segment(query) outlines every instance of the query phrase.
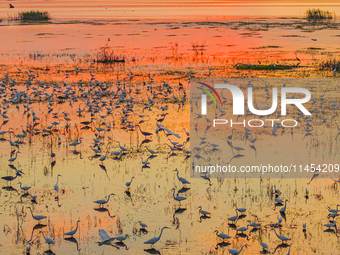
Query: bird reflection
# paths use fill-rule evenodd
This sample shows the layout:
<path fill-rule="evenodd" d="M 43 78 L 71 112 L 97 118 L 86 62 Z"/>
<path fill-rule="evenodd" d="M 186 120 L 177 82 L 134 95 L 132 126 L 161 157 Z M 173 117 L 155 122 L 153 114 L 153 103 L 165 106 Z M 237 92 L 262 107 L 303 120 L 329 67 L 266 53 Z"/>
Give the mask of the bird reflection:
<path fill-rule="evenodd" d="M 114 218 L 116 216 L 114 215 L 111 216 L 110 211 L 106 208 L 96 208 L 93 210 L 100 212 L 107 212 L 109 217 L 112 218 Z"/>
<path fill-rule="evenodd" d="M 229 242 L 222 242 L 217 244 L 216 244 L 215 248 L 217 251 L 218 248 L 222 248 L 227 247 L 232 244 L 228 243 Z"/>
<path fill-rule="evenodd" d="M 144 251 L 150 254 L 159 254 L 160 255 L 161 254 L 160 251 L 157 250 L 153 248 L 149 248 L 151 249 L 144 249 Z"/>
<path fill-rule="evenodd" d="M 199 222 L 200 222 L 201 224 L 202 220 L 206 219 L 210 219 L 211 217 L 203 215 L 201 215 L 198 221 Z"/>
<path fill-rule="evenodd" d="M 80 251 L 82 249 L 79 249 L 79 245 L 77 241 L 74 237 L 68 237 L 63 239 L 65 240 L 76 244 L 77 247 L 77 251 Z"/>
<path fill-rule="evenodd" d="M 125 248 L 125 250 L 129 250 L 129 249 L 126 244 L 120 241 L 120 242 L 115 243 L 116 245 L 120 247 Z"/>
<path fill-rule="evenodd" d="M 278 245 L 272 253 L 273 254 L 279 249 L 281 249 L 289 247 L 289 245 L 287 244 L 282 243 Z"/>
<path fill-rule="evenodd" d="M 55 253 L 51 250 L 48 250 L 44 251 L 43 255 L 55 255 Z"/>

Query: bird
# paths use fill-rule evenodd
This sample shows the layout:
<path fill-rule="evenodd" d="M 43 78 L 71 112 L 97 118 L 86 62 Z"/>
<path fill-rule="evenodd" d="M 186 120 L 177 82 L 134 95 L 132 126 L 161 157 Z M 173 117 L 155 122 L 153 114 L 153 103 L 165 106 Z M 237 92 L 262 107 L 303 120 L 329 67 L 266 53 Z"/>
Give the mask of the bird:
<path fill-rule="evenodd" d="M 103 199 L 94 201 L 94 203 L 99 204 L 100 208 L 101 207 L 109 201 L 110 197 L 110 196 L 114 196 L 116 194 L 112 193 L 107 197 L 107 200 Z"/>
<path fill-rule="evenodd" d="M 59 178 L 59 177 L 62 175 L 58 174 L 57 177 L 57 181 L 54 187 L 54 189 L 57 193 L 58 196 L 59 188 L 58 184 Z"/>
<path fill-rule="evenodd" d="M 286 206 L 288 199 L 286 199 L 285 202 L 285 206 L 280 209 L 280 213 L 285 213 L 287 206 L 286 208 L 287 204 Z"/>
<path fill-rule="evenodd" d="M 308 197 L 309 196 L 309 192 L 307 188 L 305 190 L 305 197 Z"/>
<path fill-rule="evenodd" d="M 17 154 L 21 152 L 17 151 L 16 150 L 16 154 L 15 157 L 11 157 L 8 161 L 10 162 L 14 162 L 17 158 Z"/>
<path fill-rule="evenodd" d="M 172 189 L 173 193 L 173 198 L 180 203 L 181 203 L 181 201 L 185 200 L 188 198 L 181 196 L 175 196 L 175 188 Z"/>
<path fill-rule="evenodd" d="M 328 229 L 332 228 L 334 228 L 332 227 L 337 228 L 336 223 L 336 221 L 333 221 L 333 222 L 325 224 L 324 226 L 329 228 Z"/>
<path fill-rule="evenodd" d="M 26 194 L 31 187 L 30 186 L 26 186 L 22 187 L 22 183 L 20 182 L 19 181 L 20 187 L 23 191 L 25 191 Z"/>
<path fill-rule="evenodd" d="M 274 231 L 276 235 L 282 242 L 283 244 L 283 242 L 291 240 L 291 239 L 282 235 L 278 235 L 275 229 L 273 228 L 270 230 L 274 230 Z"/>
<path fill-rule="evenodd" d="M 212 215 L 210 214 L 212 213 L 202 210 L 202 206 L 200 206 L 196 209 L 200 209 L 199 212 L 201 214 L 205 217 Z"/>
<path fill-rule="evenodd" d="M 241 227 L 236 229 L 236 235 L 239 231 L 240 232 L 243 234 L 243 232 L 247 231 L 250 225 L 248 223 L 247 227 Z"/>
<path fill-rule="evenodd" d="M 26 253 L 27 251 L 26 255 L 29 255 L 30 253 L 31 248 L 32 244 L 32 243 L 33 242 L 29 241 L 28 246 L 26 248 Z"/>
<path fill-rule="evenodd" d="M 53 244 L 55 244 L 53 239 L 50 237 L 45 237 L 44 232 L 40 231 L 39 233 L 42 233 L 43 237 L 44 237 L 45 241 L 49 246 Z"/>
<path fill-rule="evenodd" d="M 146 137 L 151 137 L 153 134 L 149 132 L 143 131 L 141 129 L 139 125 L 136 125 L 136 128 L 137 126 L 142 134 L 142 136 L 143 134 L 146 140 L 148 138 Z"/>
<path fill-rule="evenodd" d="M 63 234 L 66 235 L 71 235 L 69 236 L 73 237 L 74 233 L 75 235 L 78 229 L 78 225 L 80 221 L 79 219 L 76 224 L 76 229 L 70 231 L 66 233 Z"/>
<path fill-rule="evenodd" d="M 141 228 L 143 229 L 147 228 L 147 225 L 146 224 L 141 222 L 142 221 L 138 221 L 138 223 L 139 223 Z"/>
<path fill-rule="evenodd" d="M 148 168 L 150 164 L 150 162 L 146 161 L 145 162 L 141 156 L 142 163 L 144 168 Z"/>
<path fill-rule="evenodd" d="M 158 237 L 154 237 L 144 242 L 144 244 L 151 244 L 151 247 L 153 247 L 153 245 L 159 241 L 162 235 L 164 229 L 170 229 L 167 227 L 163 227 L 161 230 L 160 235 Z"/>
<path fill-rule="evenodd" d="M 222 238 L 223 242 L 224 242 L 225 239 L 229 239 L 232 237 L 228 235 L 220 232 L 220 234 L 218 230 L 213 231 L 215 232 L 218 237 Z"/>
<path fill-rule="evenodd" d="M 239 251 L 235 249 L 231 248 L 233 249 L 228 249 L 229 253 L 233 255 L 237 255 L 241 253 L 244 247 L 247 247 L 249 245 L 245 244 L 247 245 L 243 245 Z"/>
<path fill-rule="evenodd" d="M 20 175 L 17 171 L 15 176 L 8 176 L 0 177 L 4 180 L 8 182 L 7 183 L 12 181 L 18 177 L 19 175 L 20 177 Z"/>
<path fill-rule="evenodd" d="M 267 244 L 266 243 L 260 242 L 260 244 L 264 251 L 269 252 L 269 248 Z"/>
<path fill-rule="evenodd" d="M 338 208 L 340 205 L 338 204 L 337 203 L 336 209 L 332 209 L 329 207 L 328 206 L 328 211 L 332 213 L 336 213 L 339 212 Z"/>
<path fill-rule="evenodd" d="M 75 149 L 77 145 L 81 144 L 82 140 L 82 137 L 81 137 L 76 141 L 75 141 L 70 144 L 69 145 L 69 146 L 73 146 Z"/>
<path fill-rule="evenodd" d="M 279 217 L 278 220 L 278 222 L 273 225 L 275 226 L 279 226 L 282 222 L 283 218 L 282 220 L 282 217 Z"/>
<path fill-rule="evenodd" d="M 130 185 L 131 185 L 132 181 L 134 178 L 133 176 L 130 181 L 131 182 L 126 182 L 126 184 L 125 184 L 128 189 L 129 189 Z"/>
<path fill-rule="evenodd" d="M 150 149 L 146 146 L 145 147 L 148 151 L 148 152 L 152 154 L 152 156 L 156 155 L 158 154 L 154 151 Z"/>
<path fill-rule="evenodd" d="M 249 225 L 254 228 L 257 228 L 261 226 L 261 224 L 254 222 L 253 222 L 250 220 L 246 221 L 249 222 Z"/>
<path fill-rule="evenodd" d="M 178 169 L 177 169 L 173 171 L 177 172 L 177 177 L 180 182 L 184 185 L 186 184 L 190 184 L 191 183 L 184 178 L 183 177 L 179 177 L 179 173 Z"/>
<path fill-rule="evenodd" d="M 237 206 L 234 202 L 233 206 L 237 209 L 236 210 L 240 212 L 241 214 L 245 212 L 247 210 L 244 208 L 237 208 Z"/>
<path fill-rule="evenodd" d="M 47 218 L 47 216 L 39 215 L 33 215 L 33 213 L 31 207 L 27 207 L 29 208 L 33 219 L 37 220 L 39 224 L 41 220 Z"/>
<path fill-rule="evenodd" d="M 117 241 L 122 242 L 128 238 L 129 236 L 130 235 L 126 234 L 123 236 L 114 237 L 114 239 L 119 240 Z"/>
<path fill-rule="evenodd" d="M 100 236 L 102 240 L 102 241 L 97 244 L 100 246 L 104 244 L 109 244 L 116 238 L 111 238 L 106 232 L 105 230 L 101 229 L 98 230 Z"/>
<path fill-rule="evenodd" d="M 236 216 L 231 216 L 233 217 L 228 218 L 228 221 L 231 221 L 233 223 L 237 221 L 239 216 L 238 217 L 238 212 L 235 208 Z"/>

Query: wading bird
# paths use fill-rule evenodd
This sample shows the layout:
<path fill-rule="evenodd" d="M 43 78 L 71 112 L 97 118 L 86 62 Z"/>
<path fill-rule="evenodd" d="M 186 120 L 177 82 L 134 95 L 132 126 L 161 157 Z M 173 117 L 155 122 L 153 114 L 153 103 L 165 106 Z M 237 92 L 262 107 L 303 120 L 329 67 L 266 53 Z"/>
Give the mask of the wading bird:
<path fill-rule="evenodd" d="M 76 228 L 75 229 L 70 231 L 66 233 L 63 234 L 66 235 L 71 235 L 69 236 L 73 237 L 74 233 L 75 235 L 78 229 L 78 225 L 80 221 L 79 219 L 76 224 Z"/>
<path fill-rule="evenodd" d="M 144 242 L 144 244 L 151 244 L 151 247 L 153 247 L 153 245 L 159 241 L 162 235 L 164 229 L 168 229 L 168 227 L 163 227 L 161 230 L 160 235 L 158 237 L 154 237 Z"/>
<path fill-rule="evenodd" d="M 99 204 L 99 207 L 101 207 L 105 204 L 108 203 L 108 202 L 110 198 L 110 196 L 114 196 L 116 194 L 112 193 L 107 197 L 107 200 L 103 199 L 94 201 L 94 203 Z"/>
<path fill-rule="evenodd" d="M 232 237 L 228 235 L 223 233 L 219 233 L 219 231 L 217 230 L 214 231 L 218 237 L 222 238 L 223 242 L 225 241 L 223 240 L 229 239 Z"/>
<path fill-rule="evenodd" d="M 38 221 L 39 224 L 41 220 L 47 218 L 47 216 L 37 215 L 33 215 L 33 213 L 31 207 L 27 207 L 29 208 L 33 219 L 34 219 Z"/>

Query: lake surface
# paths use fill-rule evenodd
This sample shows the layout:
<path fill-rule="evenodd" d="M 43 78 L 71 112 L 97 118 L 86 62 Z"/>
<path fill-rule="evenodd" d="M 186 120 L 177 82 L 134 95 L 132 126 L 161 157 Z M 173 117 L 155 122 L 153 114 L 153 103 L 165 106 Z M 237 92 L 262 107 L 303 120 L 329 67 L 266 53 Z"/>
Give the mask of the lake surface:
<path fill-rule="evenodd" d="M 155 1 L 71 1 L 1 1 L 0 6 L 0 33 L 4 39 L 0 41 L 1 117 L 0 176 L 15 176 L 16 170 L 22 169 L 23 174 L 9 183 L 1 178 L 0 201 L 0 254 L 24 254 L 30 240 L 32 254 L 227 254 L 230 248 L 239 249 L 247 243 L 241 254 L 263 254 L 260 242 L 268 243 L 271 254 L 292 254 L 338 254 L 339 232 L 323 226 L 329 222 L 327 206 L 335 209 L 339 201 L 338 178 L 298 178 L 190 178 L 190 136 L 203 137 L 203 133 L 190 133 L 190 79 L 195 77 L 205 78 L 212 82 L 223 77 L 232 81 L 237 77 L 338 77 L 339 68 L 334 71 L 339 51 L 339 21 L 335 20 L 313 25 L 302 18 L 307 8 L 319 8 L 339 13 L 340 3 L 309 1 L 278 3 L 274 1 L 168 1 L 160 3 Z M 338 86 L 318 87 L 313 95 L 317 103 L 309 105 L 316 113 L 311 123 L 313 130 L 307 133 L 306 118 L 293 136 L 280 130 L 276 137 L 269 132 L 259 132 L 256 144 L 256 157 L 265 158 L 267 149 L 279 154 L 282 144 L 295 143 L 296 154 L 300 150 L 311 159 L 332 158 L 338 165 L 339 145 Z M 20 12 L 32 10 L 48 11 L 53 18 L 49 23 L 25 24 L 9 19 Z M 256 158 L 248 140 L 256 136 L 253 131 L 247 140 L 242 129 L 234 130 L 233 144 L 247 147 L 247 159 Z M 100 246 L 99 229 L 103 229 L 112 237 L 128 234 L 129 238 L 122 243 Z M 97 63 L 104 51 L 126 62 L 107 64 Z M 227 219 L 236 215 L 234 204 L 248 210 L 233 226 Z M 236 233 L 236 228 L 247 226 L 249 220 L 262 224 L 259 229 L 248 228 L 244 235 Z M 278 199 L 288 200 L 286 212 L 283 216 L 279 211 L 283 206 L 275 203 L 275 189 L 281 190 Z M 168 227 L 153 248 L 143 242 L 158 235 L 164 226 Z M 116 194 L 101 209 L 93 202 L 107 197 L 112 193 Z M 79 228 L 73 239 L 66 239 L 63 234 L 75 228 L 78 219 Z M 273 225 L 278 234 L 288 237 L 292 240 L 283 245 L 272 230 Z M 214 234 L 215 229 L 232 237 L 224 242 Z M 177 178 L 175 169 L 192 184 L 184 186 Z M 31 215 L 30 206 L 34 215 L 47 216 L 39 224 Z M 176 195 L 187 197 L 181 204 L 173 198 L 173 187 Z M 40 231 L 56 243 L 49 248 Z M 211 217 L 201 217 L 198 206 L 211 213 Z M 31 186 L 28 196 L 21 188 L 19 182 L 24 186 Z M 237 154 L 229 149 L 224 156 L 230 158 Z M 148 225 L 147 229 L 140 229 L 139 220 Z M 98 154 L 93 151 L 95 144 L 102 149 Z M 207 148 L 203 156 L 209 156 L 214 152 Z M 59 173 L 58 194 L 54 189 Z M 75 147 L 70 145 L 81 138 L 81 143 Z M 140 131 L 152 133 L 152 137 L 143 135 Z M 30 195 L 37 195 L 36 202 L 32 201 Z M 129 189 L 125 185 L 134 177 Z M 128 151 L 123 153 L 118 142 Z M 179 148 L 172 153 L 174 143 Z M 233 130 L 229 128 L 226 132 L 229 136 Z M 15 9 L 9 9 L 9 3 L 14 5 Z M 15 100 L 21 91 L 21 100 Z M 283 222 L 276 225 L 280 216 Z M 157 153 L 153 157 L 150 149 Z M 306 198 L 306 187 L 310 192 Z"/>

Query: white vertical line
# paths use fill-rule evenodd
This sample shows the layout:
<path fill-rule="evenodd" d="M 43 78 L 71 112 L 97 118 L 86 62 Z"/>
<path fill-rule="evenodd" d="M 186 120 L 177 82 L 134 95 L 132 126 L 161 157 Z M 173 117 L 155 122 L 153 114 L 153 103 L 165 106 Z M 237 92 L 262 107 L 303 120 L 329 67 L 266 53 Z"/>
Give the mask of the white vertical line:
<path fill-rule="evenodd" d="M 207 96 L 206 94 L 202 94 L 201 97 L 201 113 L 202 115 L 206 115 L 207 113 Z"/>

